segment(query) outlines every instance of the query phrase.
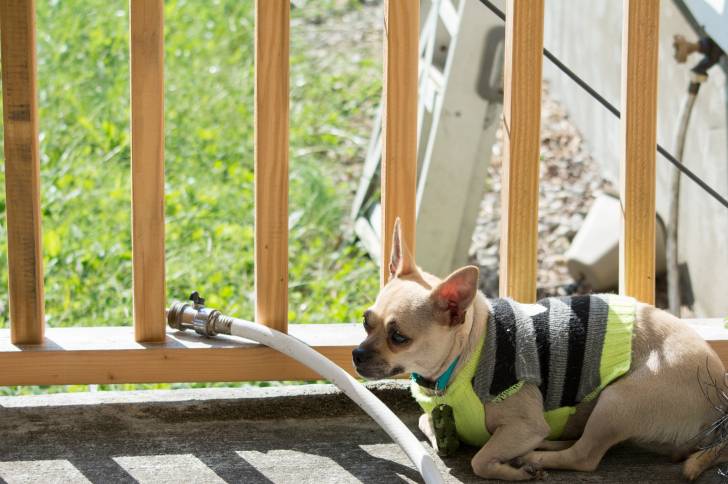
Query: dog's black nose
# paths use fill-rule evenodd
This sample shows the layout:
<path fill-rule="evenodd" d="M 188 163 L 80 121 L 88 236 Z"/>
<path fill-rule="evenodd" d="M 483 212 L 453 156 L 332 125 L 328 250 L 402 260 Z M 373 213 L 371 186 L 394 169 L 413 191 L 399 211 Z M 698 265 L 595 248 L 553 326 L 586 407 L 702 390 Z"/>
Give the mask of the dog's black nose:
<path fill-rule="evenodd" d="M 359 365 L 365 362 L 371 358 L 371 352 L 360 348 L 355 348 L 352 352 L 353 361 L 355 365 Z"/>

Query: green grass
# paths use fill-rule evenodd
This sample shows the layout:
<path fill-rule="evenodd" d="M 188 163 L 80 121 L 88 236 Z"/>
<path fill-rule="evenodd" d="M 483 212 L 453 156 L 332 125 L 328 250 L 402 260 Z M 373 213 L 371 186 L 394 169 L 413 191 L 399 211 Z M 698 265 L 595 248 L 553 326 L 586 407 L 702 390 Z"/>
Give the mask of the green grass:
<path fill-rule="evenodd" d="M 43 231 L 48 322 L 51 326 L 130 325 L 131 321 L 130 167 L 129 142 L 128 13 L 125 2 L 89 2 L 38 2 L 38 22 L 42 173 Z M 166 2 L 166 226 L 168 298 L 181 298 L 195 288 L 208 297 L 208 304 L 249 319 L 253 313 L 253 24 L 251 2 L 198 2 L 178 0 Z M 376 286 L 376 268 L 357 245 L 349 245 L 342 232 L 354 182 L 351 178 L 364 153 L 350 138 L 368 136 L 368 123 L 363 123 L 380 96 L 380 62 L 364 55 L 353 64 L 347 52 L 311 48 L 295 29 L 312 30 L 306 16 L 319 18 L 324 1 L 316 8 L 294 9 L 291 66 L 290 309 L 292 321 L 304 323 L 357 320 L 359 311 Z M 2 289 L 7 287 L 6 239 L 2 233 Z M 333 10 L 329 21 L 334 24 L 343 11 Z M 7 308 L 0 313 L 0 324 L 7 324 Z"/>
<path fill-rule="evenodd" d="M 116 0 L 60 1 L 37 1 L 43 231 L 47 321 L 50 326 L 131 325 L 131 287 L 128 2 Z M 165 1 L 166 111 L 165 128 L 167 300 L 185 298 L 191 290 L 199 290 L 211 305 L 237 317 L 253 318 L 253 1 Z M 360 4 L 355 1 L 329 0 L 312 2 L 292 10 L 289 226 L 289 319 L 295 323 L 354 322 L 377 291 L 377 266 L 347 235 L 347 216 L 363 158 L 372 115 L 381 93 L 381 40 L 375 32 L 362 41 L 351 32 L 331 43 L 326 36 L 347 30 L 341 20 Z M 0 327 L 7 326 L 7 240 L 2 190 L 0 208 Z"/>

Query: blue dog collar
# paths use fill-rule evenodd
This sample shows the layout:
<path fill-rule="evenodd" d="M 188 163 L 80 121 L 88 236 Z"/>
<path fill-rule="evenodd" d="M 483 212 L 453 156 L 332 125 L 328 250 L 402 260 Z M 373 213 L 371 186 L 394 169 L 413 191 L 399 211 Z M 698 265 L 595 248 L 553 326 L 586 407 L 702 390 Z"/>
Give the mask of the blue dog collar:
<path fill-rule="evenodd" d="M 433 382 L 424 378 L 420 375 L 415 373 L 411 373 L 411 379 L 418 385 L 433 389 L 438 392 L 443 392 L 446 388 L 449 382 L 453 372 L 459 360 L 459 355 L 451 364 L 444 373 Z"/>

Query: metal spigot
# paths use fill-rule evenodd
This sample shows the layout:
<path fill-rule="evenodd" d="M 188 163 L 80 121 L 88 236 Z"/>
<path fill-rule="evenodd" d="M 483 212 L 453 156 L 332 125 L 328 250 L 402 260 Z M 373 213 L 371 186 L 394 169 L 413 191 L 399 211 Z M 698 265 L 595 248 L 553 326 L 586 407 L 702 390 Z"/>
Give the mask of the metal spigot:
<path fill-rule="evenodd" d="M 685 63 L 690 54 L 700 51 L 700 46 L 698 42 L 691 42 L 684 36 L 676 33 L 673 37 L 674 58 L 679 63 Z"/>
<path fill-rule="evenodd" d="M 168 325 L 172 328 L 182 331 L 189 329 L 193 330 L 199 334 L 207 337 L 214 336 L 218 334 L 230 334 L 230 329 L 232 318 L 224 315 L 218 310 L 204 306 L 205 301 L 196 290 L 190 295 L 189 299 L 192 303 L 175 301 L 166 312 Z"/>
<path fill-rule="evenodd" d="M 701 38 L 695 42 L 688 41 L 683 35 L 675 35 L 673 39 L 674 57 L 678 63 L 682 63 L 686 62 L 689 55 L 695 52 L 703 53 L 703 57 L 698 64 L 691 69 L 693 75 L 699 79 L 695 82 L 704 82 L 707 78 L 709 69 L 719 62 L 724 53 L 715 41 L 711 37 L 707 36 Z"/>

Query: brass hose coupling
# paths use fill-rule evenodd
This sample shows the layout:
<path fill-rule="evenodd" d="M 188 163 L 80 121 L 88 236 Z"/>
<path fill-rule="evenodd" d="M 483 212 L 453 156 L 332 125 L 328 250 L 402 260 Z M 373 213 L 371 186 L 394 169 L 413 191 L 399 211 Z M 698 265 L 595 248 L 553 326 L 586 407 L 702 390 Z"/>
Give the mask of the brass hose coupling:
<path fill-rule="evenodd" d="M 214 336 L 218 334 L 231 334 L 230 329 L 232 322 L 232 318 L 224 315 L 218 310 L 204 306 L 205 301 L 196 290 L 188 297 L 191 302 L 181 302 L 175 301 L 166 312 L 166 316 L 168 324 L 171 328 L 182 331 L 189 329 L 194 331 L 201 335 L 208 337 Z"/>

